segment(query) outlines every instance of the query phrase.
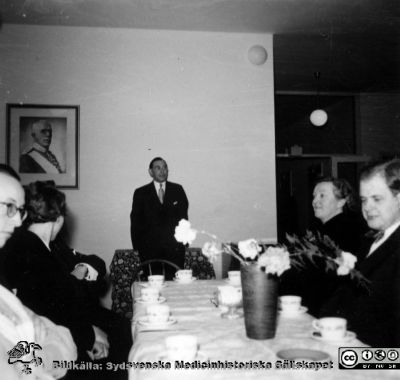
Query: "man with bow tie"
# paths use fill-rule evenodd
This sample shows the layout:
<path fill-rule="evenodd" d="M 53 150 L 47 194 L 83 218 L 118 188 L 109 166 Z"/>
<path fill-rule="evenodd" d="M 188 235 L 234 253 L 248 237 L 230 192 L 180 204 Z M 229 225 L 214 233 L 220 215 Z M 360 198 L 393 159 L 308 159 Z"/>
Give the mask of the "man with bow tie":
<path fill-rule="evenodd" d="M 138 251 L 140 258 L 142 262 L 149 259 L 165 259 L 171 261 L 183 269 L 185 249 L 184 245 L 178 243 L 174 237 L 175 228 L 181 219 L 188 219 L 188 199 L 182 186 L 168 181 L 168 167 L 166 161 L 160 157 L 156 157 L 150 163 L 148 171 L 153 180 L 152 182 L 135 190 L 133 197 L 132 210 L 130 215 L 131 223 L 131 236 L 133 249 Z"/>
<path fill-rule="evenodd" d="M 58 174 L 64 172 L 59 162 L 53 152 L 49 149 L 52 141 L 52 126 L 50 122 L 44 119 L 40 119 L 32 124 L 31 135 L 34 141 L 31 147 L 25 151 L 23 153 L 20 157 L 19 173 L 43 173 Z"/>
<path fill-rule="evenodd" d="M 366 239 L 360 253 L 356 268 L 369 281 L 366 288 L 354 285 L 354 280 L 338 291 L 335 295 L 327 304 L 323 313 L 324 316 L 340 316 L 347 319 L 349 329 L 355 332 L 360 340 L 374 347 L 400 347 L 400 159 L 393 160 L 373 164 L 362 171 L 360 177 L 360 194 L 363 217 L 374 232 L 374 237 Z"/>

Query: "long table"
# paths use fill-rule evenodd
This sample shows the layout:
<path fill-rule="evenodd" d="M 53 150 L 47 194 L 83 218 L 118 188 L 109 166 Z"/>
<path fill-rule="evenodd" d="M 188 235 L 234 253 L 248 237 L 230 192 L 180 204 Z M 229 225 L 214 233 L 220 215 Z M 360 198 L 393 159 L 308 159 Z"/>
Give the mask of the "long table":
<path fill-rule="evenodd" d="M 129 356 L 129 380 L 144 379 L 149 380 L 181 379 L 257 379 L 269 377 L 273 379 L 322 379 L 326 380 L 337 379 L 358 379 L 369 380 L 398 378 L 400 370 L 338 370 L 338 346 L 314 339 L 311 335 L 313 317 L 306 313 L 294 318 L 278 316 L 278 324 L 275 338 L 267 340 L 254 340 L 246 337 L 243 318 L 231 320 L 220 318 L 221 310 L 210 301 L 219 285 L 226 285 L 225 280 L 197 280 L 190 284 L 181 284 L 174 282 L 166 282 L 167 286 L 161 291 L 171 309 L 171 315 L 178 321 L 164 330 L 157 331 L 140 325 L 137 320 L 146 314 L 146 305 L 141 303 L 133 303 L 132 331 L 134 343 Z M 165 357 L 164 337 L 178 334 L 197 335 L 199 342 L 198 362 L 193 363 L 197 368 L 176 368 L 172 362 L 170 368 L 155 368 L 163 365 L 167 366 L 169 362 Z M 302 348 L 319 350 L 328 353 L 332 361 L 331 368 L 309 369 L 276 368 L 277 363 L 284 364 L 283 360 L 277 357 L 277 351 L 292 348 Z M 198 368 L 212 362 L 220 362 L 238 367 L 259 363 L 264 363 L 265 368 L 255 369 L 246 368 L 214 369 Z M 134 283 L 132 287 L 133 299 L 140 296 L 140 283 Z M 356 339 L 344 345 L 350 347 L 367 346 Z M 140 364 L 144 367 L 152 365 L 154 368 L 139 368 Z M 267 368 L 270 364 L 272 368 Z"/>

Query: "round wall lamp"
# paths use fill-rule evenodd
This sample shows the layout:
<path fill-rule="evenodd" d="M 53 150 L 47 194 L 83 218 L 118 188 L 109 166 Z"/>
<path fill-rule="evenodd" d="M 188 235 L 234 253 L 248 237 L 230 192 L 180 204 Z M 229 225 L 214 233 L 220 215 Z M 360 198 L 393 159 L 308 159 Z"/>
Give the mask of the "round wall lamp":
<path fill-rule="evenodd" d="M 253 45 L 248 51 L 248 58 L 251 63 L 255 65 L 261 65 L 265 63 L 268 57 L 268 54 L 266 50 L 263 46 L 257 45 Z"/>

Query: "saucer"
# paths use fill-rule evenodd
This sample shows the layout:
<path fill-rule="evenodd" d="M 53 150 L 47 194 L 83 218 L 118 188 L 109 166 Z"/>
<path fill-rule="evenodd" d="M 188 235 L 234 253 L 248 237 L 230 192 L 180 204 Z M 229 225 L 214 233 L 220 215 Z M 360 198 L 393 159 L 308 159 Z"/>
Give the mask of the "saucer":
<path fill-rule="evenodd" d="M 144 282 L 142 283 L 138 284 L 143 287 L 151 287 L 148 282 Z M 161 288 L 164 288 L 168 286 L 166 283 L 163 283 L 161 287 L 153 287 L 159 289 Z"/>
<path fill-rule="evenodd" d="M 192 360 L 195 361 L 206 361 L 209 359 L 205 353 L 201 351 L 197 351 L 196 357 Z M 159 355 L 157 360 L 163 361 L 166 362 L 171 362 L 171 359 L 169 359 L 166 352 Z"/>
<path fill-rule="evenodd" d="M 355 333 L 351 331 L 347 331 L 345 336 L 341 338 L 337 339 L 323 339 L 319 331 L 314 331 L 311 333 L 311 337 L 316 340 L 333 344 L 340 344 L 349 342 L 357 337 Z"/>
<path fill-rule="evenodd" d="M 236 287 L 240 287 L 241 285 L 241 283 L 235 284 L 232 283 L 229 279 L 225 279 L 225 282 L 229 285 Z"/>
<path fill-rule="evenodd" d="M 189 284 L 197 280 L 197 278 L 193 277 L 189 280 L 183 280 L 183 281 L 179 279 L 175 278 L 172 280 L 174 281 L 181 284 Z"/>
<path fill-rule="evenodd" d="M 138 298 L 137 298 L 134 300 L 138 303 L 145 304 L 155 304 L 162 303 L 166 301 L 166 298 L 164 297 L 158 297 L 160 298 L 156 301 L 146 301 L 142 300 L 142 298 L 140 297 Z"/>
<path fill-rule="evenodd" d="M 276 353 L 277 357 L 284 360 L 295 360 L 316 361 L 326 361 L 330 360 L 330 356 L 326 352 L 315 350 L 299 348 L 295 348 L 291 349 L 287 349 L 281 350 Z"/>
<path fill-rule="evenodd" d="M 283 312 L 282 310 L 278 310 L 280 315 L 284 316 L 282 317 L 294 318 L 299 316 L 307 312 L 308 310 L 308 308 L 304 306 L 301 306 L 297 312 Z"/>
<path fill-rule="evenodd" d="M 144 316 L 137 319 L 139 324 L 149 328 L 157 328 L 162 329 L 167 327 L 171 325 L 176 323 L 177 321 L 175 318 L 169 317 L 168 321 L 164 322 L 155 323 L 153 322 L 149 322 L 147 316 Z"/>

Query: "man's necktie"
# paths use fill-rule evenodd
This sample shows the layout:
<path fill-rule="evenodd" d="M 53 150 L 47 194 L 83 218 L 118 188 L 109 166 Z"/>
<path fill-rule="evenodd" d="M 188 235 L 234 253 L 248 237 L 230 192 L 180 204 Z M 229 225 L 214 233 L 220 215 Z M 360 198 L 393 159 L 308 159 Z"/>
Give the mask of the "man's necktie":
<path fill-rule="evenodd" d="M 160 186 L 158 193 L 158 197 L 159 199 L 161 204 L 163 204 L 164 198 L 164 191 L 161 183 Z"/>
<path fill-rule="evenodd" d="M 374 236 L 374 243 L 376 243 L 381 239 L 382 239 L 384 235 L 384 231 L 378 231 Z"/>
<path fill-rule="evenodd" d="M 384 231 L 369 230 L 365 235 L 366 238 L 373 240 L 373 243 L 375 243 L 379 241 L 384 235 Z"/>

